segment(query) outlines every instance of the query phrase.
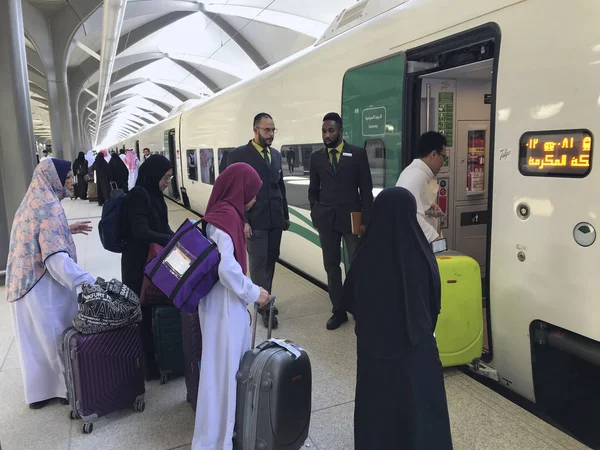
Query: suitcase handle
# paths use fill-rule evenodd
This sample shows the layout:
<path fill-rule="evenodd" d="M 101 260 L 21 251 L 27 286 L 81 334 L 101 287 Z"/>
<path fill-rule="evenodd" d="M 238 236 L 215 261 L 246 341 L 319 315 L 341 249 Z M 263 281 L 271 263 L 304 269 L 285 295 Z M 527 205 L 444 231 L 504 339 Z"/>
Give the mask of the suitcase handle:
<path fill-rule="evenodd" d="M 253 321 L 252 336 L 251 349 L 254 349 L 256 340 L 258 309 L 258 302 L 254 302 L 254 314 Z M 271 296 L 269 303 L 269 321 L 268 326 L 267 339 L 271 339 L 272 329 L 272 325 L 273 307 L 275 302 L 276 296 Z"/>

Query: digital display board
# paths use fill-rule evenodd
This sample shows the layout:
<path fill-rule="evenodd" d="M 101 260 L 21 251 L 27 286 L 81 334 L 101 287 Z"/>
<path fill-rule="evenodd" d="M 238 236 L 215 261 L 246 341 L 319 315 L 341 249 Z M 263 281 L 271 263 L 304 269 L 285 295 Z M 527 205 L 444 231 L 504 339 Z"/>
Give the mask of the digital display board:
<path fill-rule="evenodd" d="M 559 130 L 555 131 L 526 132 L 520 139 L 519 170 L 523 175 L 532 176 L 581 177 L 587 176 L 591 170 L 592 164 L 593 138 L 590 132 L 586 130 Z"/>

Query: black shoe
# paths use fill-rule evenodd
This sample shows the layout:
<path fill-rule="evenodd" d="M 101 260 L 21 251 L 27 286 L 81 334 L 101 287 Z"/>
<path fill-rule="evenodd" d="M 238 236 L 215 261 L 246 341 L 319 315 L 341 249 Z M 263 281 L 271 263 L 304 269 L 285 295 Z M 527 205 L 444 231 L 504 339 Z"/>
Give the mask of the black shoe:
<path fill-rule="evenodd" d="M 269 307 L 265 307 L 263 308 L 259 308 L 259 314 L 263 314 L 263 312 L 267 311 L 267 312 L 269 311 Z M 275 306 L 273 306 L 272 310 L 274 315 L 278 315 L 279 313 L 279 311 L 277 307 Z"/>
<path fill-rule="evenodd" d="M 269 324 L 269 316 L 270 314 L 268 308 L 265 312 L 261 312 L 262 320 L 263 318 L 263 323 L 266 328 L 268 328 Z M 272 319 L 272 329 L 277 329 L 278 327 L 278 320 L 274 312 Z"/>
<path fill-rule="evenodd" d="M 47 403 L 50 401 L 48 400 L 42 400 L 44 401 L 40 401 L 29 404 L 29 408 L 35 410 L 40 409 L 47 405 Z"/>
<path fill-rule="evenodd" d="M 348 321 L 348 317 L 345 313 L 342 315 L 334 314 L 327 322 L 326 326 L 327 330 L 333 330 L 337 329 L 344 323 Z"/>

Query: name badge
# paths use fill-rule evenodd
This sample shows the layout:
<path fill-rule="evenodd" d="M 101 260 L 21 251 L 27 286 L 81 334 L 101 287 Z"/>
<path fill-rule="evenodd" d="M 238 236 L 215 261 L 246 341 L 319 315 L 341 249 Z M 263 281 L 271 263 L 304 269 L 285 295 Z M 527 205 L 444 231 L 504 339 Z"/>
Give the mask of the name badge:
<path fill-rule="evenodd" d="M 348 157 L 352 157 L 352 153 L 342 153 L 342 156 Z"/>

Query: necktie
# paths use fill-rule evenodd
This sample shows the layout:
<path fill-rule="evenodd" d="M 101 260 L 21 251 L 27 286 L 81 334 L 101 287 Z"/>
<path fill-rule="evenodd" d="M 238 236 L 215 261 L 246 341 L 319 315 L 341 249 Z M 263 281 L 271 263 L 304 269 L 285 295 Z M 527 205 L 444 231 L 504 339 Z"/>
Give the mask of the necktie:
<path fill-rule="evenodd" d="M 270 163 L 268 155 L 268 151 L 265 147 L 262 152 L 264 155 L 264 157 L 267 167 L 270 168 Z"/>
<path fill-rule="evenodd" d="M 337 163 L 338 165 L 337 156 L 338 152 L 336 149 L 332 149 L 331 152 L 331 165 L 333 173 L 335 176 L 337 173 Z"/>

